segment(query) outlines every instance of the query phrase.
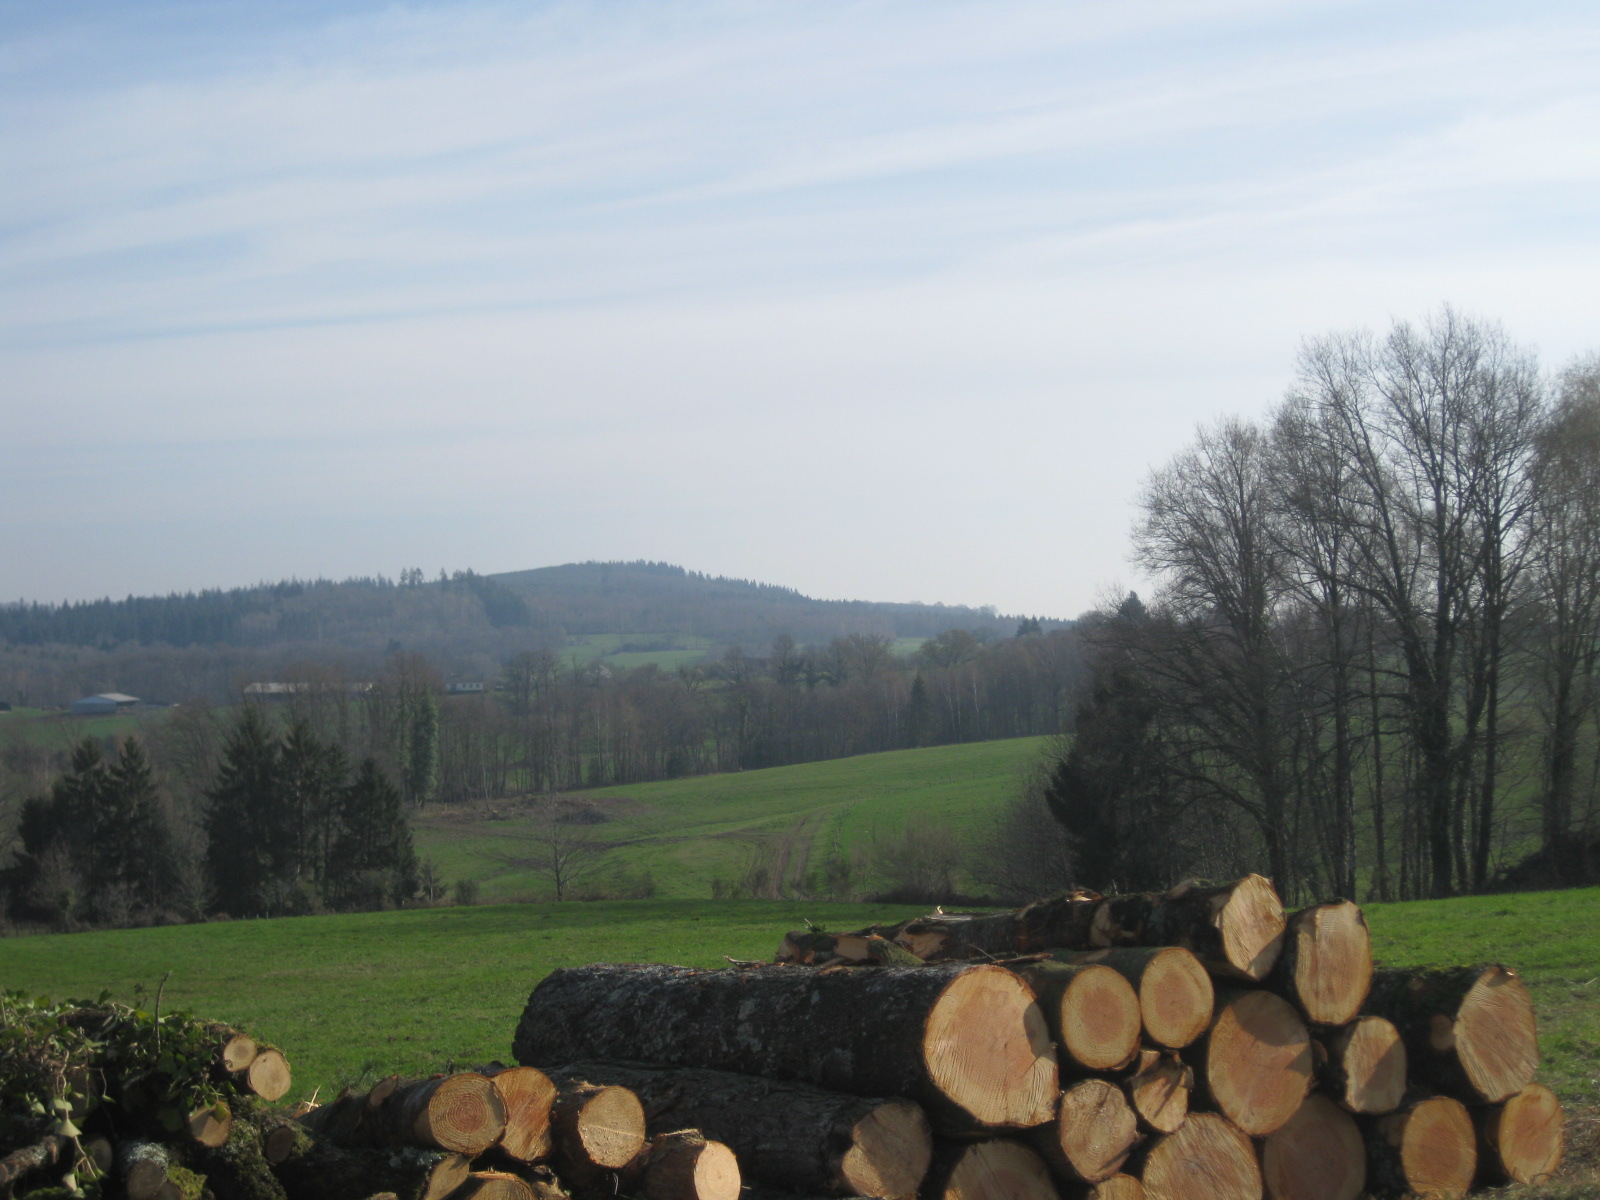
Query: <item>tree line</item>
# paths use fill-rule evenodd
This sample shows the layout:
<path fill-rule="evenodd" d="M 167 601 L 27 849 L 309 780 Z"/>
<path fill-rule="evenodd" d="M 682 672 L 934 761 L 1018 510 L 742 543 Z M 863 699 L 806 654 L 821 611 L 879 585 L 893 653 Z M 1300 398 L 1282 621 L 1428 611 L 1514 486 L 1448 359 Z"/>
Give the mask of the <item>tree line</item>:
<path fill-rule="evenodd" d="M 1600 361 L 1590 356 L 1552 378 L 1499 328 L 1447 308 L 1421 325 L 1398 322 L 1382 338 L 1354 332 L 1311 339 L 1299 354 L 1296 385 L 1262 421 L 1228 418 L 1200 429 L 1192 443 L 1151 475 L 1140 499 L 1133 556 L 1160 586 L 1148 610 L 1135 595 L 1085 625 L 1091 672 L 1075 713 L 1075 741 L 1055 760 L 1042 794 L 1081 850 L 1074 861 L 1082 883 L 1158 886 L 1195 862 L 1261 865 L 1287 895 L 1321 893 L 1389 899 L 1485 890 L 1523 860 L 1524 882 L 1580 883 L 1600 868 L 1596 839 L 1600 700 Z"/>

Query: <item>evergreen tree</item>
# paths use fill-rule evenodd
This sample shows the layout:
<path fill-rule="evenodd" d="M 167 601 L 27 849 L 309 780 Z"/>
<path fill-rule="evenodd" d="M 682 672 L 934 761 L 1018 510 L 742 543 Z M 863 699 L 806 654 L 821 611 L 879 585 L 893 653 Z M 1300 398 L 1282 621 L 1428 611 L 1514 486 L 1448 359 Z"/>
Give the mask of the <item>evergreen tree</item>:
<path fill-rule="evenodd" d="M 272 839 L 280 823 L 275 809 L 279 801 L 280 748 L 259 709 L 246 704 L 228 738 L 216 780 L 207 794 L 211 805 L 206 814 L 207 858 L 220 910 L 241 916 L 273 911 L 276 905 Z"/>
<path fill-rule="evenodd" d="M 274 807 L 274 823 L 277 828 L 273 866 L 274 875 L 292 886 L 306 884 L 317 892 L 324 892 L 333 845 L 338 833 L 342 795 L 348 783 L 349 768 L 345 754 L 337 744 L 320 741 L 304 718 L 294 721 L 283 740 L 279 775 L 280 802 Z"/>
<path fill-rule="evenodd" d="M 149 761 L 140 740 L 129 736 L 122 744 L 117 762 L 106 771 L 105 797 L 95 839 L 104 863 L 95 882 L 119 888 L 136 907 L 149 911 L 159 909 L 166 898 L 171 872 L 172 843 Z"/>
<path fill-rule="evenodd" d="M 411 705 L 404 771 L 406 797 L 413 805 L 420 806 L 431 800 L 437 788 L 439 757 L 439 714 L 437 704 L 431 692 L 421 689 L 414 697 Z"/>
<path fill-rule="evenodd" d="M 416 890 L 419 873 L 402 797 L 372 757 L 364 759 L 342 797 L 340 828 L 333 846 L 328 879 L 328 897 L 339 907 L 376 908 L 403 902 Z"/>

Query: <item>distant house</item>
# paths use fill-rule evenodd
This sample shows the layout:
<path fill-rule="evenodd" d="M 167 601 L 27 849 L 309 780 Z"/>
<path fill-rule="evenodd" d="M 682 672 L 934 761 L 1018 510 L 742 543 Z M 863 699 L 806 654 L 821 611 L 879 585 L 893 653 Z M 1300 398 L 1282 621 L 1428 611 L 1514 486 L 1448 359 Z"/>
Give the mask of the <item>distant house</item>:
<path fill-rule="evenodd" d="M 484 682 L 461 682 L 449 683 L 446 687 L 447 693 L 452 695 L 465 694 L 478 694 L 486 692 L 486 686 Z"/>
<path fill-rule="evenodd" d="M 340 690 L 352 695 L 360 695 L 370 691 L 373 685 L 367 682 L 353 682 L 344 684 L 342 688 L 309 682 L 276 682 L 263 681 L 246 684 L 242 691 L 245 697 L 258 700 L 285 700 L 294 695 L 318 695 Z"/>
<path fill-rule="evenodd" d="M 101 693 L 73 701 L 69 708 L 73 715 L 88 716 L 111 715 L 120 712 L 128 712 L 136 710 L 140 705 L 140 700 L 136 697 L 120 693 Z"/>

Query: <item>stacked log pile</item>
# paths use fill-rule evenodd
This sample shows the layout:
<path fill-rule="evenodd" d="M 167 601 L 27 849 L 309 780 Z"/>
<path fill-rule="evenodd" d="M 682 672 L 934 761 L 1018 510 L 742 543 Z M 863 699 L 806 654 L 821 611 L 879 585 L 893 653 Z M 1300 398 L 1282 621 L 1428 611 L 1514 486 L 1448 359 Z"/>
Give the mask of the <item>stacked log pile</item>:
<path fill-rule="evenodd" d="M 689 1125 L 728 1145 L 755 1193 L 935 1200 L 1046 1197 L 1103 1200 L 1352 1200 L 1369 1195 L 1463 1196 L 1476 1186 L 1547 1179 L 1560 1162 L 1563 1118 L 1554 1096 L 1531 1080 L 1539 1059 L 1531 1001 L 1515 971 L 1496 965 L 1420 973 L 1374 972 L 1366 923 L 1357 905 L 1334 901 L 1287 915 L 1269 881 L 1255 875 L 1223 885 L 1190 882 L 1164 894 L 1105 897 L 1071 892 L 1004 914 L 945 914 L 839 934 L 810 929 L 786 935 L 774 963 L 713 970 L 603 963 L 553 973 L 533 991 L 514 1036 L 514 1057 L 559 1079 L 629 1089 L 642 1103 L 648 1133 Z"/>

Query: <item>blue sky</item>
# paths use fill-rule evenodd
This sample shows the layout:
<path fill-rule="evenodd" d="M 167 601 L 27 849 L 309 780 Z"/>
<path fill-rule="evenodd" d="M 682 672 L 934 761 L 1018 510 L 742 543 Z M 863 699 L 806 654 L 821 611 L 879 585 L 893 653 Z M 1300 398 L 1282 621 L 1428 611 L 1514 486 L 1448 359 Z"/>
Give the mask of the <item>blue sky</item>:
<path fill-rule="evenodd" d="M 1550 367 L 1597 348 L 1600 17 L 1591 4 L 985 3 L 83 4 L 0 3 L 0 597 L 59 599 L 233 585 L 265 578 L 447 569 L 508 570 L 589 558 L 649 558 L 838 597 L 993 604 L 1004 611 L 1072 615 L 1133 575 L 1125 559 L 1134 498 L 1146 474 L 1220 413 L 1260 414 L 1284 391 L 1301 337 L 1424 315 L 1446 302 L 1501 323 Z"/>

